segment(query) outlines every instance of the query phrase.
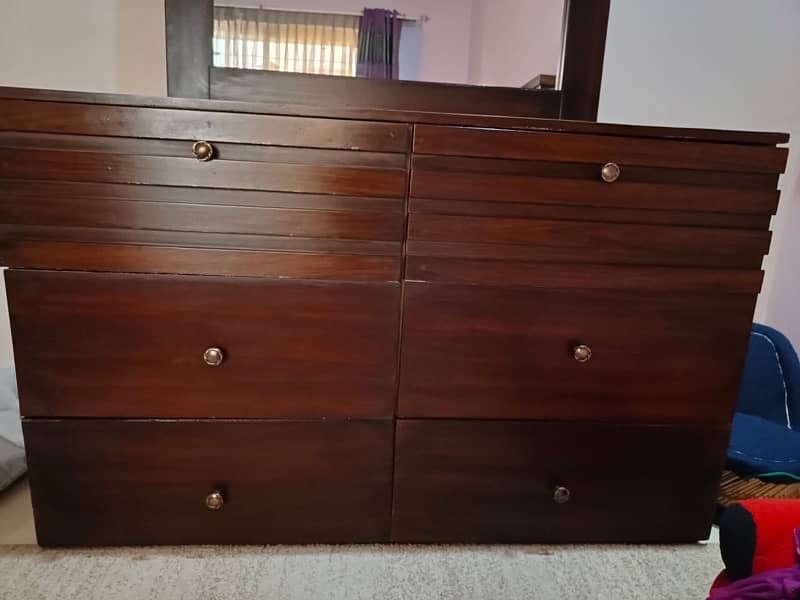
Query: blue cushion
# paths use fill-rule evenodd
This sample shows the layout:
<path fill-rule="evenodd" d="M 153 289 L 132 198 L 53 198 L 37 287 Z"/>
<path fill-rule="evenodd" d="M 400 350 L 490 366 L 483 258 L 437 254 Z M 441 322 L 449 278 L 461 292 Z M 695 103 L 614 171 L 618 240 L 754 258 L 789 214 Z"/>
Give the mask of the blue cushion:
<path fill-rule="evenodd" d="M 789 340 L 778 331 L 765 325 L 753 324 L 744 371 L 739 392 L 737 412 L 761 417 L 769 421 L 794 428 L 800 429 L 800 402 L 798 398 L 800 394 L 800 362 Z"/>
<path fill-rule="evenodd" d="M 728 467 L 741 477 L 759 476 L 763 479 L 777 483 L 800 482 L 800 433 L 787 428 L 785 424 L 779 424 L 757 416 L 737 413 L 734 418 L 732 431 L 728 451 Z M 771 476 L 764 477 L 767 473 Z"/>

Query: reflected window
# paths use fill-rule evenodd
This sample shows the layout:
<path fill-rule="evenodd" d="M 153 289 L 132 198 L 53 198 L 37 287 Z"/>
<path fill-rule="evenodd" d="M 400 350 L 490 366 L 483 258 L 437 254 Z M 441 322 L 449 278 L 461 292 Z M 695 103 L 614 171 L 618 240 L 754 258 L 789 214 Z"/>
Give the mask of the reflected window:
<path fill-rule="evenodd" d="M 214 12 L 213 65 L 219 67 L 262 69 L 287 72 L 347 76 L 356 76 L 356 71 L 359 37 L 359 17 L 349 15 L 226 7 L 216 6 Z"/>

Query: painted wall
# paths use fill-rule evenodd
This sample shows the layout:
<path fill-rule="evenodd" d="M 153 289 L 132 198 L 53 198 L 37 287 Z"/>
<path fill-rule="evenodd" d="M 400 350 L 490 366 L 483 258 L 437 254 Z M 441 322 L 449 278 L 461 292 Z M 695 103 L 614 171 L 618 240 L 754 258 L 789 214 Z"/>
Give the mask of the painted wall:
<path fill-rule="evenodd" d="M 164 95 L 166 91 L 164 11 L 163 0 L 50 0 L 45 4 L 28 0 L 1 0 L 0 6 L 0 83 L 4 85 L 157 95 Z"/>
<path fill-rule="evenodd" d="M 563 4 L 561 0 L 473 0 L 470 54 L 469 83 L 485 85 L 519 87 L 538 74 L 556 74 L 560 61 Z"/>
<path fill-rule="evenodd" d="M 774 234 L 770 255 L 765 261 L 766 277 L 756 312 L 756 319 L 781 329 L 800 347 L 800 120 L 800 3 L 796 0 L 637 0 L 612 0 L 599 111 L 601 121 L 715 128 L 784 131 L 791 133 L 789 165 L 779 184 L 782 190 L 781 205 L 772 223 Z"/>

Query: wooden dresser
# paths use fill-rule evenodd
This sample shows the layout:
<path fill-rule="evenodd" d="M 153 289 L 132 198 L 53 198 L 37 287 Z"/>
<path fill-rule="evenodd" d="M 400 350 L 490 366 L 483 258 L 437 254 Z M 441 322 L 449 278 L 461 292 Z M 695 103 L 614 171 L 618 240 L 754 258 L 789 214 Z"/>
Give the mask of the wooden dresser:
<path fill-rule="evenodd" d="M 566 121 L 95 95 L 0 88 L 0 263 L 11 268 L 5 273 L 38 539 L 43 546 L 145 544 L 359 542 L 659 542 L 703 539 L 709 529 L 755 303 L 786 155 L 787 135 L 619 126 Z"/>

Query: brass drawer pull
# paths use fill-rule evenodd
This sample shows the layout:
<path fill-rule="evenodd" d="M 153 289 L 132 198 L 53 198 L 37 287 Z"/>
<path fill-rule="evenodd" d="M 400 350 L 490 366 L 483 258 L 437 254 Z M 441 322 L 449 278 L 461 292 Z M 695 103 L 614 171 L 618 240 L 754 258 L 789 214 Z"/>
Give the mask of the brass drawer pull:
<path fill-rule="evenodd" d="M 222 494 L 219 490 L 215 490 L 208 495 L 205 500 L 206 507 L 212 510 L 219 510 L 223 508 L 224 502 L 224 498 Z"/>
<path fill-rule="evenodd" d="M 573 356 L 576 361 L 580 363 L 586 363 L 591 359 L 592 355 L 592 351 L 590 347 L 586 345 L 582 344 L 581 345 L 575 346 L 573 350 Z"/>
<path fill-rule="evenodd" d="M 612 183 L 616 181 L 619 177 L 621 172 L 619 165 L 613 162 L 609 162 L 604 165 L 601 170 L 601 176 L 602 180 L 608 183 Z"/>
<path fill-rule="evenodd" d="M 215 150 L 212 144 L 206 141 L 196 141 L 192 147 L 192 153 L 194 157 L 203 162 L 211 160 L 214 156 Z"/>
<path fill-rule="evenodd" d="M 203 358 L 206 364 L 213 367 L 218 366 L 222 364 L 224 360 L 224 356 L 223 352 L 220 348 L 216 347 L 210 347 L 204 351 Z"/>
<path fill-rule="evenodd" d="M 557 486 L 554 491 L 553 498 L 554 502 L 558 504 L 564 504 L 570 501 L 571 493 L 569 489 L 563 486 Z"/>

